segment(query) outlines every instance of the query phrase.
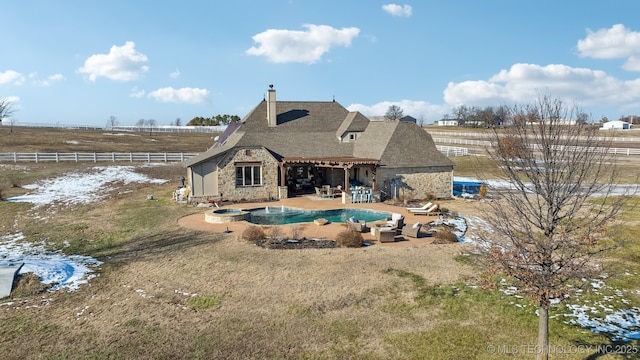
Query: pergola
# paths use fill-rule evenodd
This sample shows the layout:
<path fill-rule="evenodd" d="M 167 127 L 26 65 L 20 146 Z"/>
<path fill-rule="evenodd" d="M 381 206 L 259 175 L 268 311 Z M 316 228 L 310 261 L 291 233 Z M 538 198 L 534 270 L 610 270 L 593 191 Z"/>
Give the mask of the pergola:
<path fill-rule="evenodd" d="M 281 186 L 285 186 L 286 182 L 286 173 L 288 168 L 299 166 L 306 166 L 310 165 L 316 167 L 333 168 L 344 169 L 344 188 L 345 190 L 349 189 L 349 170 L 353 168 L 368 168 L 372 172 L 374 180 L 372 185 L 373 185 L 375 191 L 375 178 L 376 170 L 379 165 L 379 160 L 366 158 L 344 157 L 321 157 L 317 158 L 299 157 L 287 157 L 280 160 L 279 164 L 281 175 Z"/>

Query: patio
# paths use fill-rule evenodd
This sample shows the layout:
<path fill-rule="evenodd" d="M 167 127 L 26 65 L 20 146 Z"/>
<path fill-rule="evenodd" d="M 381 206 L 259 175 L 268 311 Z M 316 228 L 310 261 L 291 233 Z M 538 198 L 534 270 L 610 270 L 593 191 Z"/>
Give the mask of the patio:
<path fill-rule="evenodd" d="M 425 224 L 431 221 L 437 220 L 438 216 L 417 216 L 413 214 L 405 214 L 405 208 L 381 203 L 366 203 L 342 204 L 341 199 L 335 199 L 316 201 L 311 197 L 305 196 L 298 197 L 269 202 L 236 204 L 223 207 L 230 209 L 241 209 L 258 208 L 268 206 L 281 206 L 305 209 L 316 209 L 320 210 L 327 209 L 350 208 L 365 209 L 395 213 L 402 213 L 405 217 L 404 224 L 412 224 L 418 222 Z M 196 230 L 222 233 L 228 230 L 233 235 L 240 236 L 245 228 L 253 224 L 244 221 L 216 224 L 206 222 L 204 212 L 211 208 L 203 208 L 202 212 L 186 216 L 177 221 L 180 226 Z M 331 223 L 324 225 L 317 225 L 313 223 L 297 224 L 301 237 L 324 239 L 334 239 L 337 234 L 346 229 L 346 223 Z M 362 233 L 364 240 L 375 245 L 386 246 L 416 246 L 429 244 L 433 241 L 433 237 L 422 236 L 418 238 L 404 237 L 397 235 L 394 242 L 378 242 L 372 233 L 368 231 Z M 280 225 L 283 235 L 291 234 L 290 228 L 295 225 Z"/>

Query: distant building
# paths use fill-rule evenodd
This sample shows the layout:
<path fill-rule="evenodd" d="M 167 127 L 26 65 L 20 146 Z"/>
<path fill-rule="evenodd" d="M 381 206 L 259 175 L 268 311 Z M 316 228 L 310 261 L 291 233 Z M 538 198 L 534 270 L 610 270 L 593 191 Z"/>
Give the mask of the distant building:
<path fill-rule="evenodd" d="M 457 119 L 443 119 L 439 120 L 436 120 L 434 123 L 439 126 L 458 126 L 459 124 L 459 120 Z"/>
<path fill-rule="evenodd" d="M 614 121 L 611 121 L 604 123 L 600 129 L 601 130 L 626 130 L 631 129 L 632 125 L 630 123 L 623 121 L 618 120 Z"/>

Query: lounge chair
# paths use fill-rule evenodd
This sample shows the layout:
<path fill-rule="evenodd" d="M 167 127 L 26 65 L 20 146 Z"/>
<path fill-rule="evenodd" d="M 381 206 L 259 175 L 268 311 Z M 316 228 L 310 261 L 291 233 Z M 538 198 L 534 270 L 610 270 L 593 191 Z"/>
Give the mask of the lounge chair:
<path fill-rule="evenodd" d="M 438 204 L 433 204 L 432 206 L 427 209 L 421 210 L 423 209 L 417 210 L 411 210 L 409 211 L 413 214 L 419 215 L 417 214 L 426 215 L 436 215 L 441 213 L 439 209 L 439 208 Z"/>
<path fill-rule="evenodd" d="M 354 231 L 359 232 L 361 233 L 365 231 L 366 227 L 366 221 L 362 220 L 358 220 L 353 217 L 352 217 L 347 220 L 347 228 Z"/>
<path fill-rule="evenodd" d="M 408 224 L 402 228 L 401 235 L 409 237 L 418 238 L 419 234 L 422 224 L 418 222 L 412 225 Z"/>
<path fill-rule="evenodd" d="M 425 210 L 432 206 L 434 204 L 431 202 L 427 202 L 426 204 L 421 207 L 416 207 L 418 208 L 412 207 L 410 207 L 406 208 L 407 212 L 417 211 L 424 210 Z"/>

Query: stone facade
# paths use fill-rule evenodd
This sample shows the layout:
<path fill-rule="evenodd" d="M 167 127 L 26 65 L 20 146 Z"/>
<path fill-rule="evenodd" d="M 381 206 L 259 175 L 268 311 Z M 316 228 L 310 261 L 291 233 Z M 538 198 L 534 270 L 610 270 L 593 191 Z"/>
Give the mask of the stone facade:
<path fill-rule="evenodd" d="M 278 173 L 279 169 L 277 160 L 264 148 L 253 148 L 251 149 L 239 149 L 234 152 L 233 156 L 229 156 L 219 164 L 218 175 L 218 190 L 222 198 L 238 200 L 263 200 L 278 197 Z M 255 186 L 236 186 L 235 177 L 236 163 L 252 163 L 261 164 L 262 168 L 262 184 Z"/>
<path fill-rule="evenodd" d="M 421 199 L 433 196 L 440 199 L 452 197 L 453 183 L 453 169 L 444 172 L 442 168 L 410 168 L 379 168 L 377 171 L 377 186 L 383 190 L 386 194 L 391 194 L 394 190 L 389 188 L 389 184 L 395 182 L 397 185 L 397 195 L 409 199 Z"/>

